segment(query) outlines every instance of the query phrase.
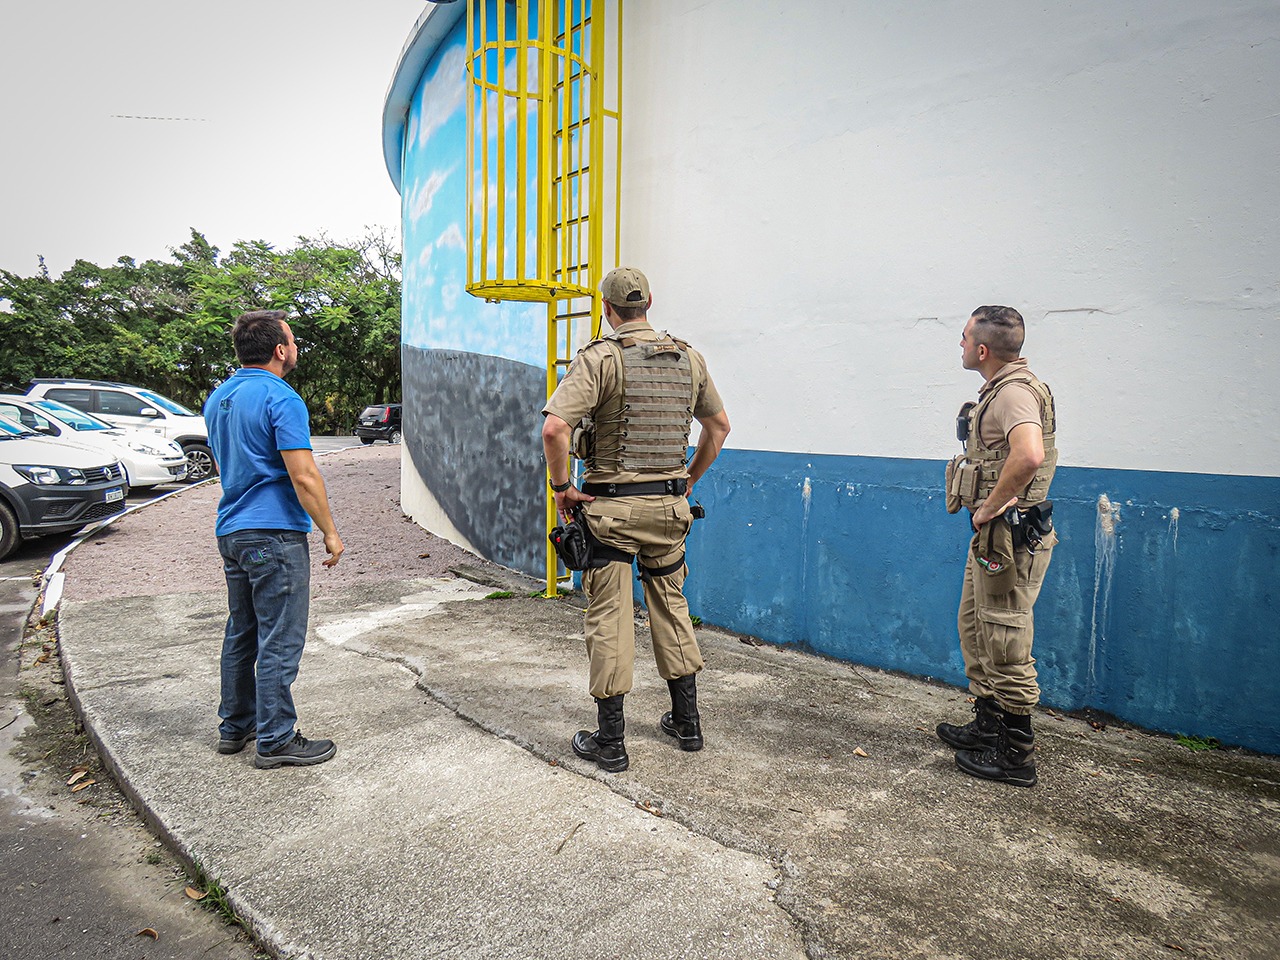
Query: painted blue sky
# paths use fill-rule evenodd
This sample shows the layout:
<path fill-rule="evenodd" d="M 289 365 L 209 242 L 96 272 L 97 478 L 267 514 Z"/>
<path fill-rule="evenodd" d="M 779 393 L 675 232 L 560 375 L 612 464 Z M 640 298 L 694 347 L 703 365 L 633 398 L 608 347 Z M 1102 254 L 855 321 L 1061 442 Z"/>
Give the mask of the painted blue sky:
<path fill-rule="evenodd" d="M 498 356 L 543 368 L 546 362 L 546 307 L 542 304 L 511 303 L 489 304 L 466 293 L 466 214 L 467 210 L 465 20 L 459 24 L 424 71 L 424 79 L 415 96 L 408 126 L 402 193 L 404 245 L 403 342 L 425 349 L 449 349 Z M 507 223 L 507 243 L 514 245 L 514 216 Z M 509 129 L 513 118 L 509 112 L 502 119 Z"/>

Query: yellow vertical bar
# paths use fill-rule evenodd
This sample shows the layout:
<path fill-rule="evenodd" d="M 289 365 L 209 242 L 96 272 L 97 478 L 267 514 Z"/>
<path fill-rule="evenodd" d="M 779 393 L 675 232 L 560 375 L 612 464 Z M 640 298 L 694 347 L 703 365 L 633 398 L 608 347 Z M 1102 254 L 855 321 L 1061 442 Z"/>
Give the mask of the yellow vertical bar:
<path fill-rule="evenodd" d="M 482 200 L 480 204 L 480 212 L 482 216 L 481 235 L 481 254 L 480 277 L 482 282 L 489 281 L 488 266 L 489 183 L 488 163 L 489 159 L 488 136 L 488 61 L 487 38 L 487 13 L 486 0 L 479 0 L 480 12 L 480 77 L 478 89 L 480 94 L 481 129 L 480 148 L 483 152 L 481 161 L 482 183 Z M 467 200 L 469 204 L 474 203 L 474 195 Z"/>
<path fill-rule="evenodd" d="M 554 10 L 550 0 L 540 0 L 540 22 L 539 37 L 541 44 L 540 53 L 539 98 L 538 189 L 539 194 L 537 246 L 536 258 L 539 278 L 550 279 L 550 250 L 553 224 L 551 178 L 553 137 L 553 90 L 551 46 L 553 34 Z"/>
<path fill-rule="evenodd" d="M 570 128 L 572 112 L 571 81 L 571 52 L 572 0 L 564 0 L 563 4 L 561 61 L 563 74 L 561 124 L 562 152 L 560 174 L 561 203 L 560 218 L 562 239 L 560 269 L 563 282 L 570 283 L 568 269 L 572 262 L 570 258 L 571 233 L 569 223 L 572 207 L 571 201 L 572 193 Z"/>
<path fill-rule="evenodd" d="M 518 72 L 516 121 L 517 126 L 516 245 L 516 276 L 521 283 L 528 278 L 525 257 L 525 237 L 527 222 L 528 185 L 527 156 L 528 147 L 527 126 L 528 111 L 527 68 L 529 28 L 527 0 L 520 0 L 517 4 L 517 68 Z"/>
<path fill-rule="evenodd" d="M 605 40 L 604 29 L 605 12 L 603 0 L 597 0 L 593 5 L 593 14 L 590 35 L 592 51 L 591 58 L 592 71 L 590 80 L 591 100 L 590 108 L 591 120 L 590 130 L 591 144 L 589 152 L 591 167 L 590 184 L 591 194 L 590 209 L 592 214 L 589 224 L 590 262 L 591 268 L 588 283 L 592 288 L 597 287 L 602 267 L 601 261 L 603 254 L 603 204 L 604 96 L 600 81 L 603 77 Z"/>
<path fill-rule="evenodd" d="M 592 118 L 592 100 L 595 92 L 591 79 L 588 60 L 588 47 L 595 33 L 594 24 L 588 25 L 588 0 L 579 0 L 579 61 L 577 90 L 578 104 L 578 161 L 578 195 L 576 233 L 576 246 L 577 284 L 590 284 L 589 272 L 584 276 L 584 261 L 590 269 L 591 259 L 590 243 L 591 225 L 595 209 L 592 203 L 594 178 L 592 145 L 594 141 Z M 589 219 L 586 228 L 588 243 L 583 246 L 584 216 Z"/>
<path fill-rule="evenodd" d="M 496 4 L 496 72 L 495 83 L 496 97 L 495 122 L 496 128 L 496 199 L 497 211 L 495 245 L 497 253 L 496 262 L 496 280 L 500 282 L 505 278 L 506 257 L 505 216 L 506 185 L 505 166 L 506 162 L 505 123 L 507 91 L 506 84 L 506 57 L 507 47 L 506 14 L 506 2 L 499 0 Z"/>
<path fill-rule="evenodd" d="M 467 268 L 467 286 L 474 284 L 474 213 L 471 199 L 474 195 L 474 167 L 475 163 L 474 112 L 476 89 L 474 33 L 474 12 L 476 4 L 484 0 L 468 0 L 467 19 L 467 48 L 468 80 L 466 89 L 467 103 L 467 149 L 466 153 L 467 165 L 466 187 L 467 193 L 466 216 Z"/>
<path fill-rule="evenodd" d="M 558 368 L 555 361 L 558 356 L 557 301 L 551 299 L 548 303 L 547 325 L 548 337 L 547 394 L 549 398 L 558 384 Z M 546 544 L 546 597 L 551 598 L 557 596 L 558 586 L 558 565 L 556 553 L 549 540 Z M 546 528 L 548 533 L 557 523 L 554 495 L 548 486 L 546 490 Z M 549 463 L 548 465 L 548 482 L 550 478 Z"/>
<path fill-rule="evenodd" d="M 617 75 L 617 86 L 615 110 L 617 115 L 615 122 L 615 167 L 616 173 L 614 218 L 615 232 L 614 258 L 617 263 L 621 263 L 621 215 L 622 193 L 622 106 L 623 84 L 623 0 L 617 0 L 617 21 L 615 67 Z"/>

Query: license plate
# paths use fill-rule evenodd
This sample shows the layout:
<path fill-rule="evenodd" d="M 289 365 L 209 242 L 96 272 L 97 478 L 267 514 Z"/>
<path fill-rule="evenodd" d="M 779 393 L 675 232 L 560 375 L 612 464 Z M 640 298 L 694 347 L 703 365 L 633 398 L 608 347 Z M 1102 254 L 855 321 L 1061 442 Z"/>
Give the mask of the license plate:
<path fill-rule="evenodd" d="M 109 503 L 116 502 L 124 499 L 124 492 L 123 488 L 112 488 L 105 492 L 104 502 Z"/>

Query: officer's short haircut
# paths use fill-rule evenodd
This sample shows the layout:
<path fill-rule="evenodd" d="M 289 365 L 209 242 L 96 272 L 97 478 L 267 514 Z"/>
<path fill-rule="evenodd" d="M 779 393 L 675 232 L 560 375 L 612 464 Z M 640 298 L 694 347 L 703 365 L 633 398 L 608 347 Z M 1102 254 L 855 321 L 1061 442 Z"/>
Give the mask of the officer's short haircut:
<path fill-rule="evenodd" d="M 234 322 L 232 333 L 235 352 L 241 365 L 264 365 L 271 360 L 276 346 L 287 343 L 287 338 L 284 332 L 283 324 L 287 316 L 283 310 L 261 310 L 242 313 Z"/>
<path fill-rule="evenodd" d="M 647 305 L 634 307 L 623 306 L 610 302 L 610 306 L 615 315 L 622 321 L 631 321 L 644 318 L 647 312 Z"/>
<path fill-rule="evenodd" d="M 975 321 L 972 331 L 975 343 L 986 345 L 990 351 L 998 357 L 1008 359 L 1018 359 L 1025 340 L 1025 327 L 1023 318 L 1017 310 L 1006 306 L 990 305 L 977 308 L 971 315 Z"/>

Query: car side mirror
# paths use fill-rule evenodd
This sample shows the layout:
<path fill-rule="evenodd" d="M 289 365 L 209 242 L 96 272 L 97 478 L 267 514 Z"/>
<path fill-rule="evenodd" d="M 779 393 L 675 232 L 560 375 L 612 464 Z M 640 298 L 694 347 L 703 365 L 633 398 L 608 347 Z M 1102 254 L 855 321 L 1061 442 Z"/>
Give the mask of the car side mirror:
<path fill-rule="evenodd" d="M 155 418 L 161 416 L 157 409 L 150 407 L 144 407 L 139 410 L 139 416 L 149 418 Z"/>
<path fill-rule="evenodd" d="M 56 427 L 51 424 L 47 424 L 45 425 L 36 427 L 37 432 L 48 436 L 55 437 L 60 435 L 60 433 Z"/>

